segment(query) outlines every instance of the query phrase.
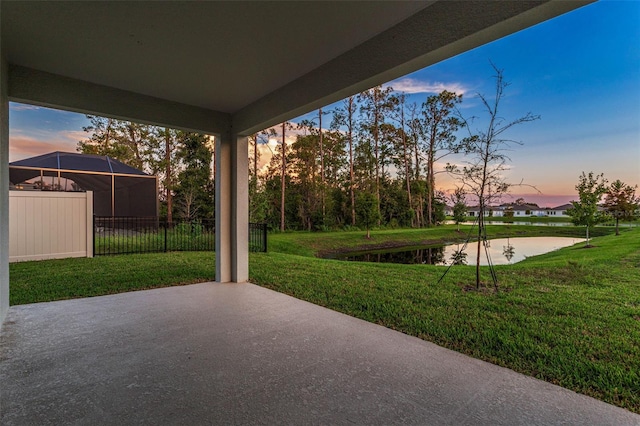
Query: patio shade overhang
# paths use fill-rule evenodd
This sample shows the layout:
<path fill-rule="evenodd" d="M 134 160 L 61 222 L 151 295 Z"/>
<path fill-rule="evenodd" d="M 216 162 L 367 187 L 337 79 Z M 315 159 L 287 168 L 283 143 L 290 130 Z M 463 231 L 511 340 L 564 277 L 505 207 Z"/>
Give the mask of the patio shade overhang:
<path fill-rule="evenodd" d="M 8 310 L 8 102 L 14 101 L 212 134 L 216 135 L 216 281 L 244 281 L 248 279 L 248 231 L 247 136 L 260 130 L 539 23 L 585 5 L 591 0 L 423 1 L 311 1 L 289 2 L 253 1 L 188 2 L 110 1 L 82 2 L 30 2 L 3 0 L 0 6 L 0 322 Z"/>

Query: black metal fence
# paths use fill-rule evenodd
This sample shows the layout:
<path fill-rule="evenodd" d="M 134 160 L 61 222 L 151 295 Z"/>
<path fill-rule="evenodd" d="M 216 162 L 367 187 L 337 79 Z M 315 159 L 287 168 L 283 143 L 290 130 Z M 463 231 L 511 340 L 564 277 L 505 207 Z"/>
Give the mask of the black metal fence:
<path fill-rule="evenodd" d="M 134 253 L 165 252 L 174 251 L 215 251 L 215 220 L 177 221 L 169 222 L 153 217 L 114 217 L 94 216 L 94 234 L 93 243 L 95 256 Z M 249 251 L 266 252 L 267 248 L 267 231 L 266 224 L 251 223 L 249 227 Z"/>
<path fill-rule="evenodd" d="M 249 251 L 254 252 L 267 252 L 267 223 L 249 223 Z"/>

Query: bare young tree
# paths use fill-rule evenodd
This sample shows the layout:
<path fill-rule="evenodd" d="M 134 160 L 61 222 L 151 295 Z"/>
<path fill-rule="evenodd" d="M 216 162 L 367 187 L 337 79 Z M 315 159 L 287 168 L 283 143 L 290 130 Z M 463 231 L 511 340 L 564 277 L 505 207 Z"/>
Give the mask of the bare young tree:
<path fill-rule="evenodd" d="M 196 198 L 196 192 L 194 188 L 188 188 L 184 191 L 182 199 L 178 206 L 181 217 L 185 220 L 189 221 L 194 220 L 199 209 L 195 204 Z"/>
<path fill-rule="evenodd" d="M 482 94 L 478 94 L 488 118 L 486 127 L 482 129 L 472 130 L 471 123 L 460 116 L 464 126 L 470 134 L 462 142 L 462 150 L 467 156 L 463 168 L 449 167 L 449 170 L 457 174 L 463 188 L 477 199 L 479 209 L 478 218 L 478 234 L 476 264 L 476 288 L 479 289 L 481 283 L 480 264 L 481 246 L 487 247 L 486 232 L 484 219 L 489 206 L 500 199 L 514 184 L 507 182 L 503 173 L 509 169 L 507 164 L 510 159 L 506 153 L 513 145 L 522 145 L 522 142 L 507 138 L 505 133 L 514 126 L 539 119 L 540 116 L 529 113 L 519 118 L 509 121 L 500 116 L 500 103 L 509 84 L 504 79 L 503 71 L 492 64 L 495 74 L 495 90 L 494 97 L 490 98 Z M 494 284 L 497 291 L 497 280 L 492 268 L 492 276 Z"/>

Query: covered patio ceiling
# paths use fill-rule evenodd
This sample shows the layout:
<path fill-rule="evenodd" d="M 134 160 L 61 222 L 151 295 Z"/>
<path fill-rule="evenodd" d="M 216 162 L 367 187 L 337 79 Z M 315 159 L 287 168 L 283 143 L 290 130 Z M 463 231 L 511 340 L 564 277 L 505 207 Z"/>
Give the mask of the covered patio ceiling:
<path fill-rule="evenodd" d="M 388 81 L 581 6 L 590 1 L 329 1 L 273 2 L 269 1 L 163 2 L 132 1 L 116 2 L 28 2 L 3 0 L 0 17 L 3 53 L 9 64 L 9 100 L 213 133 L 230 132 L 247 135 L 371 87 Z"/>

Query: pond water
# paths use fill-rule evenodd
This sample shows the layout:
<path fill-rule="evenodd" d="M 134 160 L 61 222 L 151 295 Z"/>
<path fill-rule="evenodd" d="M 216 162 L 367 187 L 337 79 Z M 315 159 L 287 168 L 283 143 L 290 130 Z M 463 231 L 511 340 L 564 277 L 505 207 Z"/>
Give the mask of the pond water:
<path fill-rule="evenodd" d="M 456 244 L 422 247 L 400 248 L 361 252 L 353 252 L 331 257 L 340 260 L 388 263 L 413 264 L 448 265 L 452 263 L 464 265 L 475 265 L 477 250 L 477 242 L 470 242 L 463 251 L 463 244 Z M 542 254 L 585 241 L 581 239 L 568 237 L 523 237 L 521 238 L 505 238 L 488 240 L 486 249 L 493 264 L 498 265 L 512 264 L 533 256 Z M 485 248 L 481 246 L 480 265 L 488 265 Z"/>

